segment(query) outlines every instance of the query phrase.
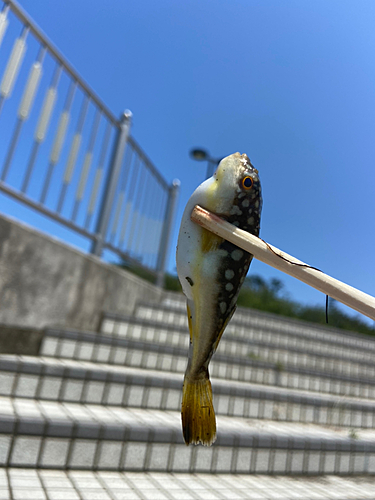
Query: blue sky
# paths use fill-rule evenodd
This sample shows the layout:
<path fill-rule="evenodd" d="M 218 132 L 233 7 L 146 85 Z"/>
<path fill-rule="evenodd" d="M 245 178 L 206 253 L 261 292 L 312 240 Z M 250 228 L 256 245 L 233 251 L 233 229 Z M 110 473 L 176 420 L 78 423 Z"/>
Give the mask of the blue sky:
<path fill-rule="evenodd" d="M 236 152 L 247 153 L 260 172 L 264 200 L 261 227 L 261 237 L 281 249 L 337 278 L 375 296 L 375 195 L 375 95 L 375 1 L 317 0 L 313 2 L 257 0 L 172 0 L 67 0 L 60 2 L 45 0 L 20 0 L 21 6 L 27 11 L 113 112 L 118 115 L 127 107 L 134 113 L 133 135 L 169 182 L 176 177 L 181 180 L 181 192 L 169 268 L 174 269 L 174 251 L 181 214 L 189 196 L 204 177 L 205 165 L 191 160 L 187 154 L 193 146 L 203 146 L 214 156 L 221 157 Z M 250 272 L 283 279 L 291 296 L 304 303 L 324 304 L 324 297 L 319 292 L 254 260 Z"/>

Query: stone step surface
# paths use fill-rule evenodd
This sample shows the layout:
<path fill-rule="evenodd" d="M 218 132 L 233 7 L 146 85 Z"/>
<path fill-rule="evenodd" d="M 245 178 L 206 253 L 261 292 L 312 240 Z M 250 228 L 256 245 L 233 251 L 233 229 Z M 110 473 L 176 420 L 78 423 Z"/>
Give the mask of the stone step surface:
<path fill-rule="evenodd" d="M 137 319 L 105 314 L 99 333 L 56 329 L 46 329 L 39 357 L 8 355 L 0 356 L 0 463 L 5 473 L 0 480 L 0 499 L 35 498 L 51 499 L 142 498 L 205 498 L 304 498 L 373 498 L 375 469 L 375 373 L 372 363 L 371 341 L 347 334 L 341 343 L 337 337 L 337 331 L 312 327 L 287 321 L 272 325 L 273 318 L 252 317 L 250 327 L 248 313 L 239 315 L 232 331 L 228 331 L 212 361 L 210 369 L 217 417 L 218 439 L 213 447 L 185 446 L 182 439 L 180 413 L 182 380 L 186 365 L 189 340 L 182 303 L 160 307 L 162 315 L 151 316 L 156 309 L 145 304 L 136 309 Z M 329 341 L 322 341 L 322 335 L 327 332 Z"/>
<path fill-rule="evenodd" d="M 181 374 L 116 366 L 75 360 L 28 356 L 2 355 L 0 359 L 0 396 L 27 398 L 50 401 L 104 405 L 178 411 L 180 410 L 183 378 Z M 212 382 L 216 414 L 249 418 L 268 419 L 350 427 L 373 428 L 375 423 L 375 401 L 357 398 L 340 397 L 277 387 L 214 379 Z"/>
<path fill-rule="evenodd" d="M 290 474 L 328 474 L 333 473 L 341 475 L 375 474 L 375 431 L 362 429 L 354 433 L 345 429 L 293 423 L 265 421 L 217 416 L 218 437 L 214 447 L 185 446 L 182 439 L 179 412 L 174 412 L 40 401 L 19 398 L 15 399 L 0 397 L 0 464 L 4 467 L 23 467 L 42 468 L 184 472 Z"/>
<path fill-rule="evenodd" d="M 197 473 L 193 474 L 152 472 L 147 473 L 137 472 L 86 471 L 78 470 L 65 471 L 55 470 L 39 470 L 16 468 L 0 469 L 0 500 L 47 500 L 192 500 L 226 500 L 292 500 L 368 500 L 374 498 L 375 478 L 369 477 L 339 477 L 330 475 L 323 477 L 275 476 L 226 474 L 211 474 Z"/>
<path fill-rule="evenodd" d="M 316 351 L 315 346 L 308 345 L 304 342 L 299 342 L 299 345 L 275 345 L 274 341 L 249 339 L 235 334 L 237 330 L 231 334 L 225 333 L 220 342 L 217 352 L 236 357 L 247 358 L 273 363 L 293 365 L 339 374 L 347 374 L 354 377 L 375 377 L 375 367 L 372 359 L 360 359 L 354 355 L 344 357 L 338 354 L 335 345 L 329 345 L 325 352 Z M 107 334 L 134 340 L 152 342 L 164 345 L 171 345 L 185 348 L 188 344 L 188 330 L 184 327 L 177 327 L 172 323 L 162 323 L 158 322 L 156 327 L 154 322 L 149 319 L 143 319 L 136 321 L 133 317 L 126 316 L 104 317 L 100 333 Z M 347 349 L 349 354 L 353 349 Z"/>
<path fill-rule="evenodd" d="M 329 329 L 325 332 L 324 326 L 318 328 L 306 322 L 307 327 L 297 330 L 287 323 L 284 325 L 282 318 L 274 323 L 274 327 L 269 326 L 253 325 L 254 318 L 250 317 L 249 322 L 239 320 L 237 311 L 225 331 L 225 337 L 241 338 L 253 343 L 258 342 L 266 343 L 275 347 L 297 349 L 302 347 L 306 350 L 319 354 L 334 353 L 336 357 L 349 358 L 355 360 L 372 362 L 375 348 L 375 340 L 367 336 L 362 336 L 335 329 L 333 335 Z M 134 314 L 137 319 L 171 325 L 181 329 L 188 330 L 186 307 L 179 309 L 168 307 L 164 305 L 148 304 L 139 303 L 136 308 Z M 120 315 L 105 313 L 102 320 L 102 331 L 112 328 L 111 320 L 117 323 L 122 319 Z M 241 315 L 245 318 L 250 314 L 245 312 Z"/>
<path fill-rule="evenodd" d="M 45 334 L 41 348 L 41 355 L 103 363 L 122 365 L 139 368 L 184 373 L 186 368 L 187 358 L 187 348 L 176 346 L 170 346 L 168 342 L 160 343 L 149 341 L 129 340 L 122 336 L 105 334 L 54 329 L 48 329 Z M 283 365 L 263 362 L 249 358 L 241 358 L 221 354 L 217 351 L 210 365 L 210 373 L 213 378 L 217 378 L 285 387 L 346 396 L 375 399 L 375 380 L 371 378 L 352 377 L 348 375 L 321 371 L 290 365 Z M 160 332 L 156 326 L 154 330 Z"/>

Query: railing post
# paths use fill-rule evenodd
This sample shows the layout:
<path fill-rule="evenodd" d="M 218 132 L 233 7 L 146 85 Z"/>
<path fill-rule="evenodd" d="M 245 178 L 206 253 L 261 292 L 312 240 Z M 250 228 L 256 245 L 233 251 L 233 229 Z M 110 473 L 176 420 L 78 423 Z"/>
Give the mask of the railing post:
<path fill-rule="evenodd" d="M 159 287 L 163 287 L 164 283 L 164 277 L 168 254 L 175 212 L 177 199 L 180 185 L 180 180 L 175 179 L 169 189 L 168 201 L 167 205 L 160 244 L 158 255 L 157 274 L 156 285 Z"/>
<path fill-rule="evenodd" d="M 113 204 L 117 185 L 125 150 L 126 143 L 129 135 L 132 117 L 132 113 L 127 109 L 123 114 L 114 147 L 110 166 L 98 216 L 95 233 L 96 237 L 91 248 L 91 253 L 99 257 L 101 256 Z"/>

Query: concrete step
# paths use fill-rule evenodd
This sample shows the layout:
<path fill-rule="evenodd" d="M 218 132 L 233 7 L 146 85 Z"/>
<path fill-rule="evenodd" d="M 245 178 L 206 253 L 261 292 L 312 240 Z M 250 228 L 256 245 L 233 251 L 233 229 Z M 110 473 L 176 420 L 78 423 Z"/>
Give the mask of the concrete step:
<path fill-rule="evenodd" d="M 218 354 L 222 353 L 237 358 L 251 359 L 277 365 L 282 367 L 286 365 L 291 366 L 301 367 L 322 372 L 346 375 L 355 378 L 375 378 L 375 365 L 370 361 L 338 357 L 333 346 L 329 352 L 319 354 L 302 345 L 298 347 L 285 347 L 269 345 L 265 342 L 249 340 L 233 335 L 224 334 L 218 348 Z M 100 333 L 145 342 L 150 342 L 162 345 L 171 345 L 184 348 L 188 345 L 188 334 L 184 327 L 179 327 L 169 324 L 156 323 L 149 320 L 139 320 L 126 316 L 104 315 Z"/>
<path fill-rule="evenodd" d="M 69 471 L 53 470 L 37 470 L 17 468 L 0 469 L 0 498 L 4 500 L 14 499 L 53 500 L 92 500 L 96 499 L 107 500 L 181 500 L 194 499 L 203 500 L 218 499 L 239 500 L 243 499 L 260 500 L 291 500 L 331 500 L 369 500 L 374 498 L 375 478 L 369 476 L 363 477 L 340 477 L 331 475 L 320 477 L 280 476 L 225 474 L 183 473 L 143 472 L 118 472 L 73 470 Z"/>
<path fill-rule="evenodd" d="M 48 329 L 45 333 L 41 348 L 41 355 L 60 358 L 73 359 L 147 369 L 153 369 L 181 373 L 185 371 L 187 360 L 187 349 L 159 343 L 132 340 L 116 335 L 80 332 L 56 329 Z M 289 365 L 282 366 L 246 358 L 242 358 L 216 353 L 210 365 L 211 377 L 216 378 L 262 384 L 363 398 L 375 399 L 375 380 L 371 378 L 350 377 L 344 374 L 330 373 Z M 166 331 L 154 328 L 164 339 L 168 339 Z"/>
<path fill-rule="evenodd" d="M 375 431 L 328 428 L 305 424 L 273 422 L 217 416 L 218 438 L 214 447 L 186 446 L 182 440 L 180 414 L 176 412 L 73 404 L 0 397 L 0 465 L 7 467 L 30 467 L 37 468 L 185 472 L 290 474 L 335 474 L 340 475 L 363 474 L 375 474 Z"/>
<path fill-rule="evenodd" d="M 231 338 L 242 339 L 256 345 L 258 343 L 276 348 L 304 350 L 321 356 L 331 353 L 337 358 L 349 359 L 353 361 L 372 363 L 374 358 L 375 350 L 375 341 L 372 337 L 349 333 L 345 331 L 336 329 L 329 329 L 323 326 L 315 326 L 308 323 L 297 324 L 300 328 L 296 329 L 295 321 L 287 320 L 277 317 L 270 323 L 269 316 L 257 318 L 258 311 L 252 317 L 245 308 L 244 313 L 236 311 L 224 334 L 227 339 Z M 186 306 L 178 309 L 164 305 L 157 305 L 138 303 L 134 314 L 136 318 L 150 322 L 171 325 L 177 328 L 181 328 L 187 331 L 188 327 L 187 323 Z M 110 329 L 112 325 L 111 320 L 118 323 L 122 316 L 104 313 L 101 330 L 106 328 Z"/>
<path fill-rule="evenodd" d="M 140 408 L 179 411 L 181 406 L 182 382 L 182 374 L 139 369 L 64 359 L 7 355 L 2 355 L 0 359 L 0 396 L 28 398 L 42 400 Z M 215 411 L 221 415 L 274 420 L 279 421 L 289 421 L 360 428 L 373 428 L 375 423 L 375 402 L 357 398 L 345 398 L 277 387 L 267 387 L 262 385 L 212 379 Z"/>

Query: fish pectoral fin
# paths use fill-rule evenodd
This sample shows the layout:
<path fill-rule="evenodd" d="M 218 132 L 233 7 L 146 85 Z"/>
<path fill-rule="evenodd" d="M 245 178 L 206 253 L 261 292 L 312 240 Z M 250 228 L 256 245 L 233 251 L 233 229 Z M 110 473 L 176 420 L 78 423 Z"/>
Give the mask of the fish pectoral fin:
<path fill-rule="evenodd" d="M 204 378 L 194 379 L 190 379 L 185 376 L 183 390 L 181 413 L 183 432 L 183 437 L 187 446 L 191 443 L 196 444 L 200 443 L 206 446 L 211 446 L 216 439 L 216 422 L 214 409 L 212 399 L 212 389 L 208 375 Z"/>
<path fill-rule="evenodd" d="M 213 345 L 213 352 L 215 352 L 217 348 L 223 334 L 237 307 L 235 304 L 232 309 L 229 313 L 224 323 L 222 328 L 219 333 L 217 338 Z"/>
<path fill-rule="evenodd" d="M 220 237 L 205 229 L 202 230 L 201 250 L 203 253 L 207 253 L 211 251 L 217 251 L 220 246 L 223 243 L 224 239 Z"/>

